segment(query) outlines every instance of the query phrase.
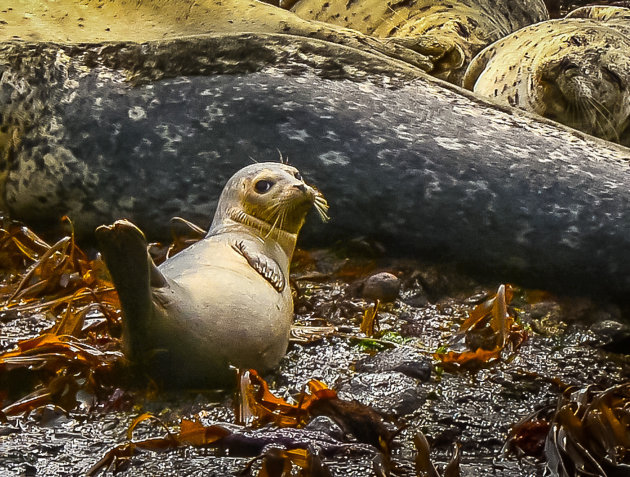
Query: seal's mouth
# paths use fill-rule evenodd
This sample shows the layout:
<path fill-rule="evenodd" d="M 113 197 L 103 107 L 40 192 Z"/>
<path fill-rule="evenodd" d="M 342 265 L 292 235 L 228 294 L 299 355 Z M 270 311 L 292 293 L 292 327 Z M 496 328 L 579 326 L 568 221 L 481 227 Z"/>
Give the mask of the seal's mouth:
<path fill-rule="evenodd" d="M 290 189 L 271 206 L 259 214 L 255 214 L 258 218 L 271 225 L 270 235 L 274 230 L 280 230 L 291 233 L 297 234 L 303 225 L 307 214 L 310 209 L 314 207 L 318 214 L 321 220 L 325 222 L 329 220 L 328 212 L 328 203 L 321 193 L 314 188 L 305 184 L 299 184 Z"/>
<path fill-rule="evenodd" d="M 605 139 L 620 142 L 620 132 L 619 117 L 619 108 L 617 104 L 609 104 L 581 82 L 575 80 L 547 86 L 543 97 L 547 106 L 543 115 L 548 118 L 563 123 L 568 126 Z"/>

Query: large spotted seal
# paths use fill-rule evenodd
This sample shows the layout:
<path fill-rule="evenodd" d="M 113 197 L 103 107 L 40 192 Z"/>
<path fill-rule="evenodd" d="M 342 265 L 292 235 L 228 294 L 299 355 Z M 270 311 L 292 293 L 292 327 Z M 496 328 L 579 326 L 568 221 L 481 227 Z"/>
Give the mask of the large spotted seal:
<path fill-rule="evenodd" d="M 567 14 L 565 18 L 582 18 L 594 20 L 598 20 L 606 24 L 606 26 L 617 30 L 626 36 L 630 38 L 630 2 L 618 2 L 626 4 L 623 6 L 605 6 L 601 5 L 581 7 L 574 10 Z"/>
<path fill-rule="evenodd" d="M 459 84 L 469 62 L 482 48 L 520 28 L 549 18 L 544 0 L 504 0 L 500 1 L 476 0 L 413 0 L 409 1 L 369 0 L 354 1 L 338 0 L 298 0 L 291 9 L 302 18 L 320 21 L 354 29 L 376 37 L 386 38 L 428 56 L 432 61 L 431 75 Z"/>
<path fill-rule="evenodd" d="M 302 36 L 241 33 L 194 36 L 173 40 L 69 44 L 15 42 L 0 45 L 0 97 L 2 128 L 12 140 L 6 155 L 0 157 L 0 169 L 7 174 L 0 184 L 5 212 L 43 230 L 64 215 L 72 216 L 77 236 L 89 239 L 97 225 L 128 216 L 151 238 L 166 237 L 168 219 L 177 214 L 205 226 L 227 179 L 246 157 L 270 157 L 280 150 L 290 158 L 300 157 L 300 169 L 317 183 L 326 183 L 326 196 L 337 206 L 331 226 L 308 226 L 300 240 L 307 246 L 360 236 L 372 237 L 396 253 L 456 261 L 481 274 L 533 287 L 575 292 L 579 290 L 627 299 L 630 288 L 630 210 L 630 150 L 495 103 L 432 78 L 402 62 Z"/>
<path fill-rule="evenodd" d="M 147 243 L 141 231 L 130 222 L 123 220 L 97 229 L 97 238 L 120 297 L 124 318 L 124 339 L 127 352 L 132 360 L 139 361 L 158 380 L 171 387 L 196 385 L 217 386 L 228 384 L 232 374 L 228 366 L 268 370 L 278 363 L 287 348 L 293 310 L 289 278 L 289 266 L 299 231 L 312 204 L 325 219 L 327 206 L 322 195 L 303 181 L 297 169 L 281 163 L 260 163 L 243 168 L 228 181 L 221 195 L 210 230 L 205 238 L 156 267 L 147 252 Z"/>
<path fill-rule="evenodd" d="M 564 19 L 550 21 L 524 28 L 485 49 L 471 63 L 464 77 L 464 87 L 503 103 L 522 108 L 601 138 L 630 145 L 630 9 L 607 7 L 577 11 Z"/>

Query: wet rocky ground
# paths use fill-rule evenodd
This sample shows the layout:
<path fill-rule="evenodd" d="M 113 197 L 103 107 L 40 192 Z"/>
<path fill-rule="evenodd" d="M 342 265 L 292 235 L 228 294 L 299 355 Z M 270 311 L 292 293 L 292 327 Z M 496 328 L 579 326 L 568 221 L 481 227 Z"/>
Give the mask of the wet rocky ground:
<path fill-rule="evenodd" d="M 439 467 L 448 462 L 455 442 L 461 443 L 461 476 L 543 476 L 545 460 L 506 455 L 502 450 L 511 427 L 529 413 L 556 402 L 564 385 L 586 386 L 593 383 L 605 388 L 630 379 L 630 334 L 619 307 L 583 298 L 560 298 L 544 293 L 516 289 L 509 309 L 528 329 L 528 337 L 516 352 L 496 362 L 462 370 L 445 369 L 431 356 L 439 347 L 447 345 L 473 306 L 495 293 L 499 283 L 480 284 L 449 266 L 379 258 L 343 258 L 338 252 L 299 253 L 293 277 L 297 326 L 318 326 L 320 335 L 301 327 L 278 371 L 266 378 L 273 393 L 286 399 L 296 395 L 310 379 L 318 379 L 337 391 L 340 399 L 357 400 L 381 413 L 391 431 L 403 427 L 391 444 L 394 475 L 414 476 L 414 434 L 421 429 L 432 446 L 432 459 Z M 106 404 L 93 405 L 89 397 L 69 414 L 52 406 L 43 407 L 26 416 L 10 417 L 0 425 L 0 475 L 45 476 L 84 475 L 111 447 L 128 442 L 127 431 L 134 418 L 147 411 L 155 414 L 173 431 L 177 431 L 181 418 L 199 418 L 204 424 L 235 423 L 231 392 L 137 392 L 124 382 Z M 332 475 L 359 476 L 380 475 L 376 448 L 359 442 L 327 416 L 315 417 L 304 429 L 278 429 L 272 426 L 253 431 L 271 446 L 290 443 L 318 449 Z M 118 476 L 146 475 L 161 476 L 186 475 L 223 476 L 240 474 L 253 456 L 239 457 L 220 450 L 186 446 L 161 452 L 141 451 L 125 462 Z M 2 350 L 10 349 L 19 339 L 35 335 L 52 324 L 45 315 L 4 317 L 0 335 Z M 366 283 L 366 279 L 383 270 L 396 276 L 401 287 L 393 302 L 379 305 L 375 335 L 367 338 L 359 329 L 365 312 L 373 306 L 375 297 L 387 298 L 392 283 Z M 164 429 L 150 420 L 137 427 L 133 439 L 164 436 Z M 251 475 L 257 475 L 258 464 L 254 464 Z"/>

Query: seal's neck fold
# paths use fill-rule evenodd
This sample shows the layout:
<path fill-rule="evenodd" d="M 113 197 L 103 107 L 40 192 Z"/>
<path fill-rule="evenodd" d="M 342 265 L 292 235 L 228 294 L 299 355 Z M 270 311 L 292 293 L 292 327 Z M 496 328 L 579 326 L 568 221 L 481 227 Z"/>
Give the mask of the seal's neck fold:
<path fill-rule="evenodd" d="M 265 240 L 270 239 L 276 241 L 283 249 L 289 258 L 292 256 L 297 239 L 297 234 L 293 234 L 246 213 L 241 208 L 235 207 L 225 209 L 225 215 L 217 222 L 222 225 L 218 226 L 213 225 L 208 232 L 208 236 L 211 236 L 233 231 L 247 229 L 255 235 Z"/>

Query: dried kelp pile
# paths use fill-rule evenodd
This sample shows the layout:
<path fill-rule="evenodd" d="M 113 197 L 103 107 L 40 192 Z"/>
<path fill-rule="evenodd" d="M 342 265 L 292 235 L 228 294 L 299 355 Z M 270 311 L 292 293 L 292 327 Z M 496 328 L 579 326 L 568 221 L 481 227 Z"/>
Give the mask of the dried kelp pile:
<path fill-rule="evenodd" d="M 193 474 L 279 476 L 378 475 L 441 476 L 472 475 L 542 475 L 545 465 L 557 476 L 628 475 L 630 460 L 630 356 L 619 352 L 629 335 L 615 307 L 578 299 L 564 300 L 541 292 L 524 290 L 505 284 L 480 285 L 450 267 L 386 260 L 378 245 L 359 241 L 329 250 L 296 253 L 292 271 L 296 319 L 291 347 L 278 372 L 262 377 L 252 370 L 240 370 L 234 391 L 163 393 L 126 363 L 121 351 L 119 305 L 99 256 L 89 257 L 75 244 L 72 233 L 51 246 L 21 225 L 5 220 L 0 230 L 2 349 L 0 360 L 0 454 L 0 471 L 14 473 L 44 472 L 48 475 L 88 474 L 147 475 Z M 174 221 L 174 244 L 151 248 L 158 261 L 203 237 L 203 231 L 179 219 Z"/>
<path fill-rule="evenodd" d="M 565 476 L 582 475 L 613 476 L 630 475 L 630 404 L 630 382 L 603 390 L 593 386 L 578 389 L 568 386 L 559 398 L 556 406 L 549 406 L 532 413 L 514 426 L 506 442 L 506 449 L 521 456 L 545 457 L 552 475 Z"/>
<path fill-rule="evenodd" d="M 4 277 L 0 293 L 2 322 L 6 324 L 34 313 L 50 326 L 36 336 L 18 341 L 15 348 L 0 355 L 0 397 L 2 404 L 2 414 L 6 416 L 27 413 L 49 404 L 70 411 L 78 404 L 77 393 L 81 392 L 97 400 L 109 395 L 109 376 L 115 366 L 122 358 L 119 341 L 120 329 L 120 317 L 118 297 L 112 285 L 108 280 L 104 264 L 99 260 L 89 260 L 75 243 L 73 234 L 63 238 L 53 245 L 49 245 L 27 228 L 17 223 L 6 222 L 0 232 L 0 253 Z"/>

